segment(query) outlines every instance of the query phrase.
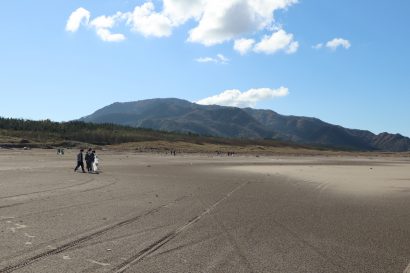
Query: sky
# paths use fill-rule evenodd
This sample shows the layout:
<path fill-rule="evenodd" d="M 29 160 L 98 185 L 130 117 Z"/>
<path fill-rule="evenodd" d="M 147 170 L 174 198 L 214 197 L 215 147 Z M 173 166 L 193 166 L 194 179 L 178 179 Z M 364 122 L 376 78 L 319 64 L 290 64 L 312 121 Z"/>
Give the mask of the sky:
<path fill-rule="evenodd" d="M 0 116 L 39 120 L 68 121 L 88 115 L 100 108 L 115 102 L 135 101 L 144 99 L 175 97 L 198 103 L 269 109 L 284 115 L 310 116 L 344 127 L 369 130 L 375 133 L 388 132 L 410 136 L 410 55 L 409 51 L 410 33 L 410 1 L 398 0 L 385 1 L 357 0 L 155 0 L 1 0 L 0 5 Z"/>

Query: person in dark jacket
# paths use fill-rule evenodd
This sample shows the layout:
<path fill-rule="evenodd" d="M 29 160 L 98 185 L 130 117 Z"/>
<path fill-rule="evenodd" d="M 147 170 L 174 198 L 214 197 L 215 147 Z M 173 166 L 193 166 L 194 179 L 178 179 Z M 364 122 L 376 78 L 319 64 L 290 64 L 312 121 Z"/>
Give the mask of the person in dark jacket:
<path fill-rule="evenodd" d="M 92 170 L 92 161 L 93 163 L 92 156 L 92 150 L 93 149 L 89 148 L 85 156 L 86 166 L 88 172 L 91 172 Z"/>
<path fill-rule="evenodd" d="M 93 170 L 93 166 L 95 159 L 95 152 L 94 150 L 90 152 L 90 172 L 91 172 L 95 171 Z"/>
<path fill-rule="evenodd" d="M 77 165 L 74 170 L 76 172 L 79 167 L 81 167 L 84 174 L 85 172 L 84 167 L 83 152 L 85 150 L 81 149 L 79 154 L 77 156 Z"/>

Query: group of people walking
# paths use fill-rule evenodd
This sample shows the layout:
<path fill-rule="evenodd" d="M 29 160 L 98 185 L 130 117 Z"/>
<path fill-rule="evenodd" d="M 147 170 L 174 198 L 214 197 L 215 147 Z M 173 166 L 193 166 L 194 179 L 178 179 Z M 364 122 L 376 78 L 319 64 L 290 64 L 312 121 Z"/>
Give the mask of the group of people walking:
<path fill-rule="evenodd" d="M 84 157 L 84 154 L 83 156 L 84 149 L 81 149 L 79 153 L 77 155 L 77 165 L 74 170 L 75 172 L 81 167 L 83 173 L 87 173 L 86 172 L 84 168 L 84 160 L 85 160 L 88 173 L 98 173 L 98 161 L 99 161 L 95 151 L 90 148 L 89 148 Z"/>

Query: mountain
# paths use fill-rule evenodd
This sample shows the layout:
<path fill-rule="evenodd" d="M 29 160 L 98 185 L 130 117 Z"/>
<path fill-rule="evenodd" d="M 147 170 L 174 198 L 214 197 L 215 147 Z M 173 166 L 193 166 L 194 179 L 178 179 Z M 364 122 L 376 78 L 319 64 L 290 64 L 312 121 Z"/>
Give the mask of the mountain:
<path fill-rule="evenodd" d="M 252 138 L 272 138 L 272 132 L 266 128 L 251 116 L 240 108 L 216 106 L 203 106 L 186 101 L 177 99 L 152 99 L 134 102 L 116 103 L 103 108 L 88 116 L 81 119 L 82 121 L 96 123 L 111 123 L 167 131 L 191 132 L 196 134 L 205 135 L 227 137 Z"/>
<path fill-rule="evenodd" d="M 80 121 L 95 123 L 109 123 L 167 131 L 190 132 L 197 134 L 225 137 L 260 139 L 276 139 L 294 142 L 299 144 L 321 146 L 355 150 L 375 150 L 400 152 L 410 150 L 410 138 L 397 134 L 383 133 L 376 135 L 369 131 L 344 128 L 340 126 L 327 123 L 316 118 L 281 115 L 271 110 L 260 110 L 249 108 L 228 107 L 213 105 L 209 106 L 201 105 L 178 99 L 171 98 L 169 99 L 152 99 L 133 102 L 115 103 L 98 110 L 91 115 L 81 118 Z"/>

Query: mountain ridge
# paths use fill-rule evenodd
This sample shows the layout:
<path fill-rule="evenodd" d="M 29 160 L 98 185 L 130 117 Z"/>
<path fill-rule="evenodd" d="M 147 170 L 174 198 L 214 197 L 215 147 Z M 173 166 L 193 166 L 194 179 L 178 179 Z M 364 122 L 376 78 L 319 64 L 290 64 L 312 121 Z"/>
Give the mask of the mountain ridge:
<path fill-rule="evenodd" d="M 401 152 L 410 150 L 410 138 L 397 134 L 382 133 L 375 134 L 367 130 L 351 129 L 325 122 L 317 118 L 310 117 L 281 115 L 272 110 L 268 110 L 214 105 L 202 105 L 175 98 L 161 98 L 127 102 L 116 102 L 100 109 L 91 114 L 80 119 L 81 121 L 95 123 L 111 123 L 135 127 L 148 128 L 157 130 L 187 132 L 203 135 L 236 138 L 263 139 L 276 139 L 304 145 L 313 145 L 337 148 L 372 151 L 373 150 Z"/>

